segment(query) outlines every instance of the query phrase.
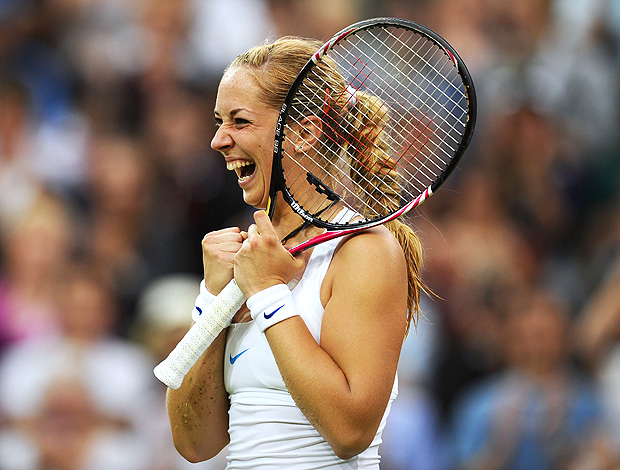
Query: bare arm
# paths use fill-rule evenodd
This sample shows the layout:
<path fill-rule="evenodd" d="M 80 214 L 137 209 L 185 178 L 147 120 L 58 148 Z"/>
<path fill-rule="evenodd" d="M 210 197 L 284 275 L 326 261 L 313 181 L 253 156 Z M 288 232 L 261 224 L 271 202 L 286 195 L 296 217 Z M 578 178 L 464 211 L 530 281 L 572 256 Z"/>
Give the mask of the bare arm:
<path fill-rule="evenodd" d="M 224 386 L 224 353 L 226 334 L 225 329 L 216 339 L 186 376 L 181 387 L 177 390 L 168 389 L 166 405 L 175 446 L 179 453 L 190 462 L 198 462 L 212 458 L 220 452 L 229 442 L 228 427 L 228 420 L 229 398 Z"/>
<path fill-rule="evenodd" d="M 336 255 L 330 270 L 329 291 L 323 321 L 320 346 L 316 343 L 299 317 L 274 325 L 265 332 L 288 389 L 302 411 L 332 447 L 338 456 L 345 459 L 358 454 L 370 445 L 382 418 L 391 392 L 405 329 L 406 295 L 405 268 L 400 247 L 392 245 L 390 234 L 380 228 L 373 233 L 366 233 L 347 241 Z"/>
<path fill-rule="evenodd" d="M 229 397 L 224 385 L 224 354 L 227 330 L 223 330 L 186 376 L 179 390 L 169 389 L 167 393 L 167 409 L 175 446 L 181 455 L 191 462 L 197 462 L 209 459 L 218 454 L 229 443 L 228 421 Z M 207 234 L 202 242 L 205 285 L 210 292 L 217 294 L 233 278 L 233 257 L 239 249 L 246 234 L 237 228 L 228 228 Z"/>

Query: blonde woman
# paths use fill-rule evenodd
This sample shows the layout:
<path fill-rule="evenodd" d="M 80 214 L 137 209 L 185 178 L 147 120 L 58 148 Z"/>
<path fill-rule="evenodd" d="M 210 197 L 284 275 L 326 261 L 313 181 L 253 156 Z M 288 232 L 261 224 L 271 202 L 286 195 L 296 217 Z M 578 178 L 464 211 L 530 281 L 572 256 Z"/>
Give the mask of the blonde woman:
<path fill-rule="evenodd" d="M 381 434 L 397 391 L 396 370 L 402 343 L 410 325 L 416 318 L 421 287 L 419 276 L 421 253 L 420 244 L 413 231 L 399 221 L 366 230 L 356 235 L 329 241 L 293 258 L 285 248 L 318 235 L 322 229 L 306 225 L 285 202 L 277 202 L 272 220 L 264 211 L 268 203 L 274 132 L 282 101 L 297 74 L 320 44 L 311 40 L 289 37 L 256 47 L 236 59 L 226 70 L 219 86 L 215 107 L 217 131 L 210 145 L 225 158 L 228 168 L 236 172 L 245 202 L 256 208 L 255 222 L 246 232 L 238 228 L 228 228 L 207 234 L 202 241 L 204 269 L 203 295 L 216 295 L 234 277 L 248 301 L 236 315 L 231 326 L 221 333 L 186 377 L 180 389 L 168 391 L 167 406 L 176 449 L 192 463 L 212 458 L 228 445 L 228 469 L 379 469 Z M 373 99 L 360 93 L 353 104 L 361 118 L 372 122 Z M 315 96 L 347 96 L 339 89 L 347 85 L 332 69 L 325 68 L 334 90 L 323 90 Z M 360 140 L 366 138 L 352 125 L 336 123 L 347 128 L 331 145 L 348 146 L 347 136 Z M 368 143 L 381 149 L 380 138 Z M 378 171 L 374 179 L 386 174 Z"/>

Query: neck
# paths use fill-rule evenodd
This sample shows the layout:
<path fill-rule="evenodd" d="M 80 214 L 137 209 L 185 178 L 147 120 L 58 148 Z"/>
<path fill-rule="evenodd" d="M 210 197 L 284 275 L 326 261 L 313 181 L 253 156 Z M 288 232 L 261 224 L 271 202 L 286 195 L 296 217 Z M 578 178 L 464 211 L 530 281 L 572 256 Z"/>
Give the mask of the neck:
<path fill-rule="evenodd" d="M 272 219 L 272 223 L 277 233 L 281 240 L 289 245 L 293 242 L 301 243 L 323 232 L 325 229 L 318 228 L 308 223 L 301 217 L 294 212 L 289 205 L 282 200 L 278 198 Z M 337 201 L 331 201 L 318 210 L 314 215 L 332 220 L 343 208 L 342 204 Z"/>
<path fill-rule="evenodd" d="M 286 245 L 293 246 L 321 233 L 322 229 L 320 229 L 308 224 L 285 203 L 281 202 L 276 208 L 272 219 L 272 223 L 277 234 L 281 241 Z"/>
<path fill-rule="evenodd" d="M 303 223 L 303 219 L 298 215 L 284 202 L 278 201 L 272 217 L 272 223 L 279 238 L 283 238 L 284 237 L 298 226 Z"/>

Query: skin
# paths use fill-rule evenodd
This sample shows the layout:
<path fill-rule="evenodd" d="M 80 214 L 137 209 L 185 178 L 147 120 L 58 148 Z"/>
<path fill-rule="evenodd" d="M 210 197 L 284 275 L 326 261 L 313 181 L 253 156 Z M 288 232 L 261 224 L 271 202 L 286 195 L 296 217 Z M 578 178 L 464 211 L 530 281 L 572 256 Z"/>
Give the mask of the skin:
<path fill-rule="evenodd" d="M 320 296 L 325 309 L 321 334 L 321 345 L 317 344 L 300 317 L 293 317 L 272 326 L 265 333 L 283 378 L 295 402 L 340 458 L 348 459 L 365 450 L 373 439 L 390 396 L 406 325 L 406 264 L 400 245 L 384 227 L 377 227 L 346 238 L 338 247 L 321 287 Z M 207 234 L 202 242 L 206 286 L 215 295 L 234 277 L 246 297 L 302 274 L 310 253 L 293 258 L 280 242 L 281 238 L 300 223 L 301 219 L 286 204 L 278 203 L 272 221 L 262 209 L 255 213 L 255 223 L 245 232 L 238 228 L 228 228 Z M 215 110 L 218 129 L 212 141 L 212 147 L 223 155 L 228 163 L 252 161 L 257 167 L 248 179 L 239 179 L 245 201 L 258 209 L 266 208 L 271 170 L 273 134 L 278 113 L 258 101 L 258 88 L 251 75 L 241 68 L 226 73 L 220 84 Z M 228 443 L 228 396 L 224 387 L 223 374 L 225 335 L 223 331 L 187 376 L 180 389 L 168 391 L 167 406 L 176 447 L 186 459 L 196 462 L 213 457 Z M 311 228 L 289 241 L 293 245 L 320 233 L 319 229 Z M 243 321 L 248 318 L 243 307 L 234 320 Z"/>

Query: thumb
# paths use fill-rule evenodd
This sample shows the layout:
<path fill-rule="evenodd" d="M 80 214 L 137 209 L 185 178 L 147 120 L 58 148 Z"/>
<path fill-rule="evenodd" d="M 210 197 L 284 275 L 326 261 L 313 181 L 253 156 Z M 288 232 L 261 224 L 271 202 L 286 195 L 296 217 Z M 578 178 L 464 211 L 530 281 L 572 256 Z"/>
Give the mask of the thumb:
<path fill-rule="evenodd" d="M 258 233 L 262 236 L 266 236 L 277 237 L 275 230 L 266 212 L 262 210 L 258 210 L 253 215 Z"/>

